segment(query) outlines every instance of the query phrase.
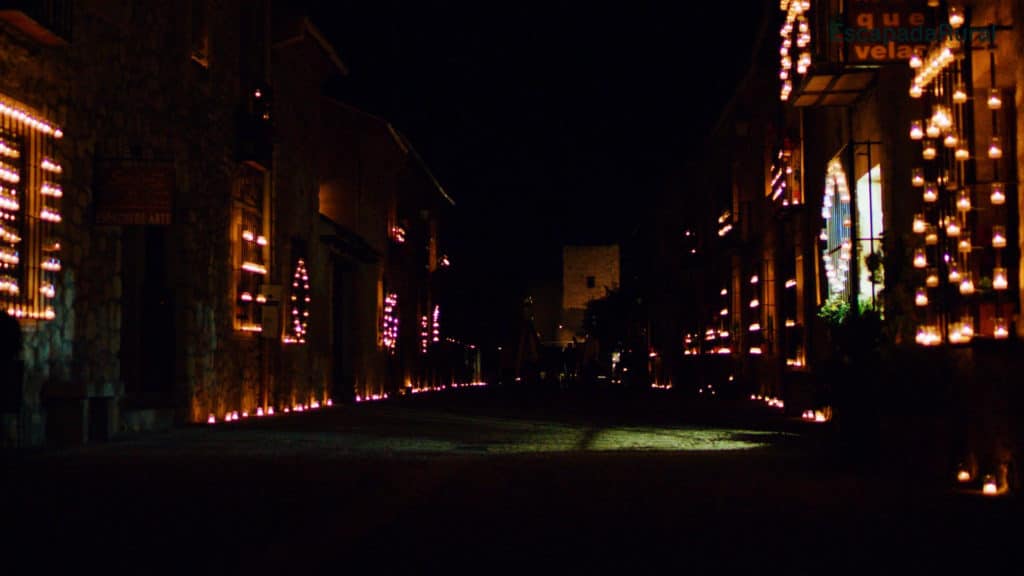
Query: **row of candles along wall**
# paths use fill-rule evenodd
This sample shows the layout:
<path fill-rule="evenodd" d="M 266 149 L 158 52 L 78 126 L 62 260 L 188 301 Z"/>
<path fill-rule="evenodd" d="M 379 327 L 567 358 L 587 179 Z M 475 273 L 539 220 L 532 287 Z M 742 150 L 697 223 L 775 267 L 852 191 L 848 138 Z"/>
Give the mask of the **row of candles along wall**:
<path fill-rule="evenodd" d="M 453 383 L 449 385 L 418 387 L 408 387 L 402 393 L 417 394 L 442 391 L 444 390 L 487 386 L 486 382 L 477 381 L 468 383 Z M 234 411 L 227 412 L 220 422 L 231 422 L 254 417 L 259 418 L 275 416 L 278 412 L 271 406 L 265 409 L 261 407 L 257 407 L 254 413 Z M 316 401 L 282 408 L 280 414 L 300 413 L 316 410 L 323 406 L 332 407 L 334 402 L 329 397 L 322 405 Z M 389 400 L 389 393 L 376 393 L 378 394 L 355 395 L 355 402 L 360 403 Z M 207 419 L 207 424 L 215 424 L 219 422 L 212 412 Z"/>

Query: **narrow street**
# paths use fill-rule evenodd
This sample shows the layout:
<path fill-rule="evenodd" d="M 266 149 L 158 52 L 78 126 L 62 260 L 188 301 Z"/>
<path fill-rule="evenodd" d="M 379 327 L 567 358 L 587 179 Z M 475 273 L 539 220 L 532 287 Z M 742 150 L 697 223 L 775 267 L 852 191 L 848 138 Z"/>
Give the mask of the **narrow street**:
<path fill-rule="evenodd" d="M 598 569 L 634 573 L 660 567 L 669 572 L 705 565 L 710 571 L 885 572 L 907 567 L 918 573 L 956 561 L 968 566 L 999 560 L 1012 536 L 998 528 L 1019 509 L 1012 499 L 989 500 L 917 488 L 908 470 L 874 470 L 869 466 L 849 466 L 831 449 L 825 428 L 785 419 L 761 404 L 684 400 L 669 392 L 582 394 L 471 389 L 236 423 L 193 427 L 65 450 L 6 455 L 3 487 L 5 524 L 20 526 L 25 545 L 48 545 L 54 553 L 38 557 L 39 567 L 52 562 L 89 566 L 103 543 L 120 542 L 114 563 L 144 571 L 167 563 L 210 571 L 318 566 L 335 570 L 366 564 L 415 572 L 462 568 L 476 571 Z"/>

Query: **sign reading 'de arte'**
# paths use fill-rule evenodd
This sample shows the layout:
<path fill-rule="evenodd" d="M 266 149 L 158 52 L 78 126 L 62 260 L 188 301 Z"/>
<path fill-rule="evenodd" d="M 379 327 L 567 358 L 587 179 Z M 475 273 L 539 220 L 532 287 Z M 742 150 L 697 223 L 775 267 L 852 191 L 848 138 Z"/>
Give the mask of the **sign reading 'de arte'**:
<path fill-rule="evenodd" d="M 829 32 L 834 41 L 843 42 L 848 61 L 852 63 L 883 63 L 909 60 L 915 49 L 925 54 L 930 43 L 938 39 L 941 34 L 947 34 L 953 30 L 943 30 L 935 24 L 925 0 L 850 0 L 847 5 L 846 22 L 832 21 Z"/>
<path fill-rule="evenodd" d="M 97 161 L 95 173 L 94 188 L 96 211 L 96 225 L 171 225 L 172 202 L 176 185 L 176 173 L 172 162 L 123 160 Z"/>

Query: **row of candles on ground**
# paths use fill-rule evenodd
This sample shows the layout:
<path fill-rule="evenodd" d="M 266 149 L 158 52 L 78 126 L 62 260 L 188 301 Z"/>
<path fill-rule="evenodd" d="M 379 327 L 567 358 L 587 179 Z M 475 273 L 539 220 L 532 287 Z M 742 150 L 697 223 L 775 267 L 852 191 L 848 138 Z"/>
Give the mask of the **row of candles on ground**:
<path fill-rule="evenodd" d="M 464 383 L 453 383 L 446 385 L 424 386 L 407 388 L 409 394 L 420 394 L 432 392 L 438 392 L 450 389 L 466 388 L 487 386 L 487 382 L 475 381 L 474 382 Z"/>
<path fill-rule="evenodd" d="M 273 416 L 276 414 L 274 406 L 270 406 L 265 409 L 262 407 L 257 407 L 253 415 L 246 411 L 240 413 L 237 411 L 231 411 L 226 413 L 222 421 L 225 422 L 237 421 L 241 419 L 247 419 L 251 416 L 259 418 Z M 312 401 L 307 404 L 297 404 L 291 407 L 284 407 L 280 412 L 286 414 L 293 412 L 300 413 L 307 411 L 319 409 L 322 405 L 316 401 Z M 207 424 L 216 424 L 218 421 L 215 415 L 211 413 L 207 419 Z M 324 406 L 330 407 L 334 404 L 331 399 L 326 399 Z"/>
<path fill-rule="evenodd" d="M 763 395 L 751 395 L 749 399 L 756 401 L 762 401 L 770 407 L 782 409 L 784 408 L 784 402 L 780 398 Z"/>
<path fill-rule="evenodd" d="M 991 496 L 998 495 L 1000 491 L 998 483 L 994 475 L 985 475 L 982 481 L 982 493 Z M 971 473 L 965 467 L 961 467 L 957 473 L 957 481 L 961 484 L 969 484 L 973 479 Z"/>

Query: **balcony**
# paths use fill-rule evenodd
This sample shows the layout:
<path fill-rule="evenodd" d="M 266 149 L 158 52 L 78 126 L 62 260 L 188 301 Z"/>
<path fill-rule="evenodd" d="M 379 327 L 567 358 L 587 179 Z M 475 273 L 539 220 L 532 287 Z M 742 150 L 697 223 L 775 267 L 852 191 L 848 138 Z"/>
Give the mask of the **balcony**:
<path fill-rule="evenodd" d="M 0 20 L 4 21 L 11 25 L 39 44 L 46 46 L 65 46 L 71 41 L 72 21 L 72 0 L 0 0 Z"/>
<path fill-rule="evenodd" d="M 244 105 L 239 108 L 237 115 L 237 142 L 236 149 L 238 161 L 250 164 L 260 169 L 267 170 L 271 168 L 273 148 L 273 136 L 271 116 L 272 102 L 269 87 L 259 87 L 249 91 L 246 97 Z"/>

